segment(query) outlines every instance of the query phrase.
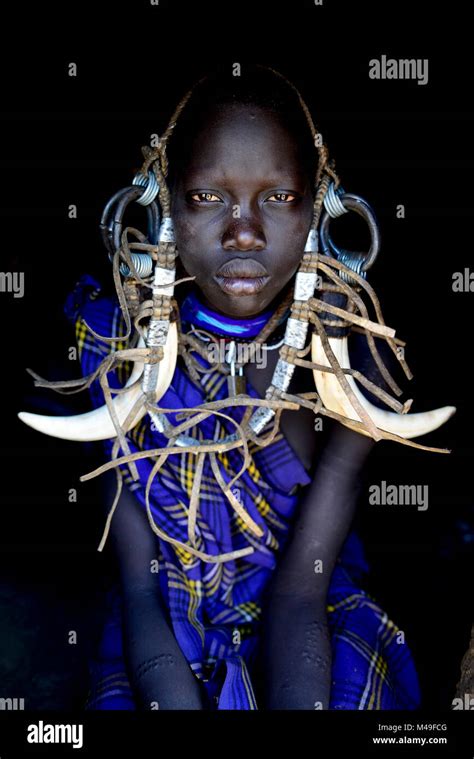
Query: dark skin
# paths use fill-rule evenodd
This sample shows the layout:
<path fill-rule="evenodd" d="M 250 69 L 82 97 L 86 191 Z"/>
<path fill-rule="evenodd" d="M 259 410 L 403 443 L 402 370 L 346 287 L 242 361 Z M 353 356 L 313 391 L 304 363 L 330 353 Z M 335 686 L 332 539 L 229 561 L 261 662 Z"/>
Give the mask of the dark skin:
<path fill-rule="evenodd" d="M 276 115 L 254 106 L 234 105 L 211 113 L 206 128 L 195 137 L 189 162 L 172 189 L 172 210 L 180 260 L 188 275 L 194 276 L 204 298 L 214 310 L 239 318 L 257 314 L 275 303 L 298 269 L 312 217 L 311 177 L 307 176 L 293 135 L 282 125 Z M 336 423 L 327 422 L 324 435 L 315 432 L 313 413 L 303 410 L 282 414 L 281 431 L 314 480 L 301 495 L 290 538 L 262 602 L 263 607 L 257 700 L 260 709 L 328 709 L 331 686 L 331 651 L 326 619 L 326 597 L 332 570 L 353 519 L 360 474 L 374 441 Z M 207 704 L 204 689 L 191 672 L 177 644 L 153 574 L 149 572 L 150 561 L 156 557 L 156 544 L 144 513 L 138 508 L 133 495 L 124 491 L 110 528 L 120 568 L 125 604 L 126 654 L 131 681 L 142 708 L 158 700 L 161 709 L 203 709 L 215 706 Z M 262 397 L 270 381 L 278 351 L 269 351 L 266 369 L 250 363 L 245 369 L 249 381 Z M 314 390 L 310 371 L 297 369 L 290 388 L 294 392 Z M 225 283 L 215 273 L 237 259 L 237 270 L 228 270 Z M 115 480 L 109 475 L 106 502 L 110 503 Z M 315 573 L 315 561 L 322 561 L 322 572 Z M 259 266 L 267 271 L 263 283 Z"/>
<path fill-rule="evenodd" d="M 193 143 L 191 160 L 174 188 L 172 209 L 180 259 L 188 274 L 196 277 L 196 283 L 210 306 L 216 310 L 238 318 L 254 315 L 266 309 L 288 283 L 298 268 L 312 218 L 313 201 L 310 180 L 300 162 L 297 147 L 289 134 L 273 115 L 256 108 L 233 106 L 210 116 L 208 128 L 199 134 Z M 258 261 L 268 272 L 269 280 L 261 292 L 247 295 L 235 295 L 224 293 L 215 280 L 216 273 L 223 264 L 236 259 Z"/>

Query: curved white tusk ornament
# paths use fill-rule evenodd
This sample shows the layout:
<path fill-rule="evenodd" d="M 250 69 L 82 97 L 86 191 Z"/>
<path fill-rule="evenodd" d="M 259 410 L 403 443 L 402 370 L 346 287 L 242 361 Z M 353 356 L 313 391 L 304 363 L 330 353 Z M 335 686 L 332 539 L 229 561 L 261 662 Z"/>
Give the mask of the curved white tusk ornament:
<path fill-rule="evenodd" d="M 409 439 L 424 435 L 440 427 L 456 412 L 456 408 L 452 406 L 447 406 L 425 412 L 401 414 L 379 408 L 371 403 L 359 390 L 352 376 L 345 373 L 346 379 L 355 395 L 377 427 L 381 430 Z M 326 408 L 350 419 L 360 422 L 360 418 L 352 406 L 351 402 L 334 373 L 313 370 L 316 387 L 321 400 Z M 350 369 L 350 362 L 347 337 L 339 338 L 329 337 L 329 344 L 342 369 Z M 313 334 L 312 341 L 312 362 L 320 365 L 331 367 L 320 338 L 317 334 Z M 370 437 L 368 432 L 357 427 L 358 432 Z"/>
<path fill-rule="evenodd" d="M 114 438 L 117 434 L 108 408 L 106 404 L 98 408 L 82 414 L 70 416 L 54 416 L 40 415 L 28 412 L 18 412 L 19 419 L 29 426 L 38 431 L 57 438 L 74 441 L 96 441 Z M 160 362 L 158 380 L 155 392 L 155 401 L 159 401 L 171 384 L 177 360 L 178 337 L 176 323 L 170 321 L 163 358 Z M 113 396 L 112 402 L 121 427 L 135 403 L 143 393 L 142 386 L 138 383 L 128 392 Z M 135 362 L 131 375 L 125 386 L 130 386 L 137 382 L 144 370 L 144 364 L 140 362 Z M 145 406 L 141 406 L 134 418 L 125 429 L 126 433 L 136 425 L 147 412 Z M 144 347 L 144 341 L 141 337 L 137 347 Z"/>

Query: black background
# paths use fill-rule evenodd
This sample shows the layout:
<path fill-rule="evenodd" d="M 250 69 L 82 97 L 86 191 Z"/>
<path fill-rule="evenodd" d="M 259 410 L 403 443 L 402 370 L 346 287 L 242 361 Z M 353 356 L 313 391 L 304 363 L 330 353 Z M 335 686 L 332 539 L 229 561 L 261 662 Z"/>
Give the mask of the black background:
<path fill-rule="evenodd" d="M 12 47 L 2 51 L 2 137 L 0 145 L 2 180 L 2 271 L 25 272 L 25 297 L 0 292 L 3 357 L 2 388 L 3 412 L 0 548 L 0 588 L 5 609 L 1 659 L 9 696 L 25 697 L 32 708 L 80 708 L 86 685 L 85 664 L 100 626 L 101 594 L 115 572 L 111 556 L 96 551 L 102 533 L 97 480 L 79 484 L 79 477 L 101 462 L 101 449 L 47 438 L 19 423 L 18 410 L 39 410 L 42 397 L 57 402 L 58 414 L 89 409 L 87 392 L 67 398 L 34 388 L 25 366 L 50 379 L 78 377 L 78 366 L 66 357 L 75 337 L 62 312 L 64 299 L 82 272 L 111 281 L 110 266 L 98 230 L 103 205 L 117 189 L 130 184 L 150 135 L 163 130 L 176 103 L 199 76 L 217 65 L 252 62 L 273 65 L 299 87 L 335 161 L 344 188 L 369 200 L 380 219 L 383 247 L 369 278 L 380 297 L 386 321 L 407 344 L 406 358 L 415 376 L 405 397 L 414 397 L 413 411 L 455 404 L 457 416 L 420 442 L 453 450 L 450 455 L 429 453 L 382 441 L 373 452 L 367 475 L 368 483 L 429 484 L 429 510 L 369 506 L 366 490 L 357 515 L 371 568 L 368 589 L 407 636 L 420 675 L 424 708 L 450 708 L 472 622 L 472 550 L 473 531 L 470 355 L 473 293 L 452 292 L 452 274 L 472 265 L 473 172 L 472 44 L 460 4 L 398 3 L 392 6 L 365 2 L 346 5 L 325 0 L 322 8 L 309 3 L 261 4 L 259 16 L 256 4 L 173 4 L 162 2 L 156 8 L 144 2 L 69 5 L 57 9 L 24 4 L 22 14 L 4 25 Z M 368 61 L 383 54 L 396 58 L 429 58 L 429 83 L 368 79 Z M 78 646 L 66 644 L 69 629 L 78 630 Z M 69 220 L 66 211 L 72 202 L 78 206 L 78 219 Z M 66 74 L 69 62 L 78 63 L 78 77 Z M 362 248 L 366 241 L 357 223 L 353 231 Z M 396 205 L 405 205 L 406 219 L 396 219 Z M 76 486 L 78 503 L 69 503 L 67 493 Z"/>

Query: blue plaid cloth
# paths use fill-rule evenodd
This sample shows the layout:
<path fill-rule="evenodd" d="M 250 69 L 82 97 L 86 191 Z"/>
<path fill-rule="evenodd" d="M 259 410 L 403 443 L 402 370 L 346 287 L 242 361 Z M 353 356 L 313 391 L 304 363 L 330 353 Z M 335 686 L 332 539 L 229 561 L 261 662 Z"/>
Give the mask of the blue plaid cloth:
<path fill-rule="evenodd" d="M 264 533 L 257 539 L 231 507 L 215 481 L 208 462 L 203 470 L 196 530 L 196 547 L 209 554 L 217 554 L 252 545 L 255 553 L 222 563 L 208 563 L 156 536 L 158 565 L 157 581 L 170 614 L 175 636 L 194 674 L 204 683 L 211 709 L 258 709 L 251 682 L 258 642 L 262 595 L 288 537 L 301 487 L 309 483 L 308 475 L 281 433 L 266 449 L 250 445 L 252 464 L 238 482 L 239 500 Z M 368 569 L 359 537 L 352 531 L 345 542 L 331 579 L 327 601 L 328 624 L 332 643 L 332 688 L 329 709 L 417 709 L 420 703 L 419 683 L 411 654 L 399 630 L 370 595 L 361 588 Z M 68 296 L 63 310 L 74 326 L 83 376 L 92 373 L 111 349 L 111 345 L 95 338 L 85 327 L 82 318 L 101 336 L 125 335 L 124 321 L 116 297 L 102 296 L 100 283 L 85 273 Z M 91 710 L 138 708 L 128 679 L 122 646 L 121 595 L 118 585 L 107 596 L 107 618 L 99 650 L 90 664 L 90 688 L 84 708 Z M 195 456 L 185 453 L 170 455 L 151 486 L 150 505 L 154 520 L 165 533 L 187 543 L 187 514 L 193 481 Z M 178 363 L 170 388 L 159 402 L 163 408 L 184 408 L 227 396 L 225 378 L 213 369 L 203 376 L 199 386 Z M 154 429 L 147 414 L 126 436 L 132 452 L 165 446 L 166 438 Z M 121 468 L 125 483 L 145 509 L 145 486 L 154 461 L 144 458 L 136 463 L 141 478 L 134 483 L 125 464 Z M 212 416 L 200 424 L 194 434 L 210 439 L 217 433 L 221 438 L 235 429 L 229 424 Z M 226 482 L 241 468 L 242 455 L 234 450 L 218 456 L 220 471 Z M 130 375 L 131 362 L 124 362 L 108 375 L 110 387 L 122 387 Z M 93 407 L 104 404 L 104 397 L 97 379 L 89 388 Z M 231 408 L 225 412 L 240 421 L 243 408 Z M 108 460 L 111 454 L 112 440 L 102 443 Z M 115 350 L 127 347 L 126 342 L 116 342 Z M 251 387 L 248 394 L 258 397 Z"/>

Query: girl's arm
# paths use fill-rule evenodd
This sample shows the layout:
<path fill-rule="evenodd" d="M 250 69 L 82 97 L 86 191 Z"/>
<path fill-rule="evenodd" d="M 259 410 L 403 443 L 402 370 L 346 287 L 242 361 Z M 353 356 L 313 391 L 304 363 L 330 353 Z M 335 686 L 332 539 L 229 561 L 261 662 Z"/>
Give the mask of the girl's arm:
<path fill-rule="evenodd" d="M 168 621 L 166 610 L 159 588 L 157 575 L 151 572 L 151 561 L 157 558 L 155 537 L 141 506 L 130 491 L 124 486 L 111 522 L 110 537 L 119 566 L 123 598 L 124 652 L 131 683 L 142 709 L 203 709 L 199 682 L 191 670 L 180 648 Z M 108 472 L 104 477 L 104 502 L 110 507 L 115 492 L 116 480 L 114 472 Z"/>
<path fill-rule="evenodd" d="M 321 456 L 313 481 L 301 503 L 292 538 L 283 555 L 270 585 L 264 610 L 262 645 L 265 709 L 328 709 L 331 684 L 331 650 L 326 617 L 326 595 L 334 566 L 351 524 L 357 499 L 359 475 L 366 458 L 374 444 L 373 440 L 336 423 Z"/>

